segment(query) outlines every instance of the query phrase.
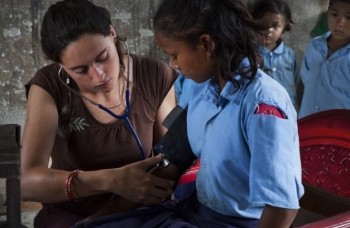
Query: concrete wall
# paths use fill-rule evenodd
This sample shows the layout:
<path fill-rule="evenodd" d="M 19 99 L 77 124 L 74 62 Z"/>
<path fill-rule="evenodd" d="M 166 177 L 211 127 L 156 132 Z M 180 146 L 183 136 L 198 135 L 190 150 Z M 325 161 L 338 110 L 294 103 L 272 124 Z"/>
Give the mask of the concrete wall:
<path fill-rule="evenodd" d="M 35 71 L 47 63 L 43 57 L 40 49 L 39 40 L 39 28 L 42 17 L 48 6 L 57 0 L 0 0 L 0 114 L 0 124 L 13 123 L 24 124 L 25 116 L 26 100 L 24 90 L 24 85 L 33 75 Z M 94 0 L 95 3 L 107 7 L 110 11 L 117 31 L 120 35 L 124 35 L 128 38 L 130 51 L 137 54 L 155 56 L 162 58 L 164 57 L 154 44 L 151 24 L 154 11 L 161 0 Z M 303 54 L 303 50 L 310 38 L 309 33 L 314 26 L 320 13 L 326 9 L 328 0 L 285 0 L 290 4 L 293 14 L 295 24 L 290 33 L 286 34 L 285 39 L 286 43 L 296 50 L 298 58 L 298 62 L 300 62 Z M 244 0 L 249 3 L 254 0 Z"/>

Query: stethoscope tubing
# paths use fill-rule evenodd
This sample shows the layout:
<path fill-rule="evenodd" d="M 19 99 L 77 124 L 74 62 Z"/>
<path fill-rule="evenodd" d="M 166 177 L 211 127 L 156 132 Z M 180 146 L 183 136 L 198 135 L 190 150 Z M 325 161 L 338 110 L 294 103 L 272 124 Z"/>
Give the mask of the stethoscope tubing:
<path fill-rule="evenodd" d="M 145 154 L 140 139 L 137 134 L 128 117 L 130 112 L 129 95 L 125 95 L 127 96 L 126 103 L 126 110 L 124 114 L 122 115 L 118 115 L 111 111 L 111 110 L 100 104 L 98 104 L 98 107 L 104 111 L 109 114 L 113 117 L 120 120 L 123 120 L 126 126 L 128 127 L 134 138 L 137 143 L 142 159 L 145 159 Z M 127 88 L 126 93 L 129 94 L 129 90 Z"/>
<path fill-rule="evenodd" d="M 136 142 L 141 156 L 143 160 L 146 158 L 145 155 L 141 141 L 138 135 L 129 119 L 130 109 L 130 96 L 129 85 L 130 73 L 129 68 L 130 58 L 129 49 L 127 44 L 126 41 L 123 41 L 126 48 L 128 60 L 127 63 L 127 87 L 125 92 L 126 108 L 124 114 L 120 115 L 117 114 L 103 105 L 96 102 L 79 93 L 68 86 L 63 80 L 60 76 L 63 68 L 62 65 L 58 71 L 58 77 L 59 79 L 66 88 L 74 94 L 86 100 L 92 104 L 96 106 L 113 117 L 119 120 L 123 120 L 125 124 L 128 128 L 132 134 Z"/>

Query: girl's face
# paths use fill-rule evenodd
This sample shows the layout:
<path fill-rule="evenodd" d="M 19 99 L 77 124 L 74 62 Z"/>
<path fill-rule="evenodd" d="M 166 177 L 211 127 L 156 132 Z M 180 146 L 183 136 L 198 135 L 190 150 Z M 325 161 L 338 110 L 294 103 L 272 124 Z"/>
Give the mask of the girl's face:
<path fill-rule="evenodd" d="M 342 1 L 336 1 L 329 7 L 327 16 L 328 18 L 328 27 L 332 34 L 332 39 L 336 40 L 340 43 L 344 43 L 345 44 L 350 42 L 350 4 Z"/>
<path fill-rule="evenodd" d="M 100 92 L 108 92 L 114 89 L 117 81 L 120 69 L 119 62 L 119 58 L 115 44 L 115 39 L 116 35 L 113 29 L 111 29 L 111 35 L 105 36 L 98 34 L 86 34 L 82 36 L 77 40 L 68 45 L 63 51 L 61 57 L 61 64 L 64 69 L 78 85 L 82 93 L 89 93 L 94 94 Z"/>
<path fill-rule="evenodd" d="M 285 29 L 286 23 L 284 16 L 281 14 L 272 12 L 268 12 L 264 14 L 264 16 L 258 21 L 261 23 L 268 26 L 269 28 L 266 32 L 264 36 L 262 36 L 264 46 L 270 50 L 273 50 L 277 45 L 283 34 Z"/>
<path fill-rule="evenodd" d="M 201 43 L 197 45 L 195 49 L 194 49 L 184 42 L 171 39 L 160 32 L 155 32 L 155 38 L 157 43 L 160 47 L 170 58 L 170 64 L 173 68 L 181 70 L 184 75 L 189 78 L 198 83 L 203 82 L 213 76 L 213 61 L 210 57 L 210 52 L 207 45 Z"/>

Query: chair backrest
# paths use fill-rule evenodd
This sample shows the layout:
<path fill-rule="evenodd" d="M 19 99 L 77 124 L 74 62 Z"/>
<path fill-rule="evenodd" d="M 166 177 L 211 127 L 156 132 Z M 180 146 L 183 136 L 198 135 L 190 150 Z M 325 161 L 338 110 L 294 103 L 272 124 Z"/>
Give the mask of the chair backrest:
<path fill-rule="evenodd" d="M 21 227 L 21 212 L 20 189 L 20 182 L 19 178 L 20 172 L 20 134 L 21 132 L 20 125 L 14 124 L 8 124 L 2 125 L 1 123 L 0 128 L 0 178 L 6 178 L 6 213 L 7 217 L 6 222 L 0 224 L 0 227 Z"/>
<path fill-rule="evenodd" d="M 2 178 L 12 176 L 19 176 L 20 164 L 19 165 L 20 157 L 20 125 L 14 124 L 1 124 L 0 127 L 0 177 Z"/>
<path fill-rule="evenodd" d="M 340 196 L 350 198 L 350 114 L 350 110 L 339 109 L 316 113 L 298 120 L 301 159 L 302 165 L 302 172 L 303 182 L 329 192 L 334 193 Z"/>

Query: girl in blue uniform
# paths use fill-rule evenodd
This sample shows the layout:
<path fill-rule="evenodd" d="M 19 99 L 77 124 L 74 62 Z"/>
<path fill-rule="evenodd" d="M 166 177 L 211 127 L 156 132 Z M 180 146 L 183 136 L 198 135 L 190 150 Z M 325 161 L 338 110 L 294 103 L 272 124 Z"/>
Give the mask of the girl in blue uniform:
<path fill-rule="evenodd" d="M 306 48 L 304 53 L 304 57 L 301 68 L 301 77 L 304 88 L 304 92 L 299 113 L 299 118 L 321 111 L 333 109 L 350 109 L 350 92 L 349 88 L 350 82 L 350 0 L 330 0 L 327 16 L 329 31 L 322 35 L 313 39 Z"/>
<path fill-rule="evenodd" d="M 291 30 L 293 22 L 290 9 L 287 3 L 281 0 L 258 0 L 252 7 L 252 15 L 258 22 L 266 26 L 267 29 L 262 36 L 262 44 L 260 50 L 264 60 L 264 66 L 263 68 L 265 72 L 281 84 L 287 91 L 292 101 L 294 106 L 298 109 L 296 94 L 297 72 L 295 51 L 285 44 L 282 38 L 285 32 L 289 32 Z"/>
<path fill-rule="evenodd" d="M 262 62 L 258 51 L 259 40 L 257 31 L 261 30 L 252 18 L 244 4 L 238 0 L 164 0 L 157 11 L 154 20 L 155 37 L 158 44 L 169 56 L 171 64 L 178 67 L 185 76 L 193 80 L 188 96 L 187 127 L 188 139 L 194 154 L 200 159 L 200 168 L 197 174 L 196 191 L 188 198 L 182 201 L 179 210 L 182 216 L 197 227 L 290 227 L 299 207 L 299 200 L 303 193 L 296 116 L 296 112 L 286 90 L 276 81 L 259 69 Z"/>

